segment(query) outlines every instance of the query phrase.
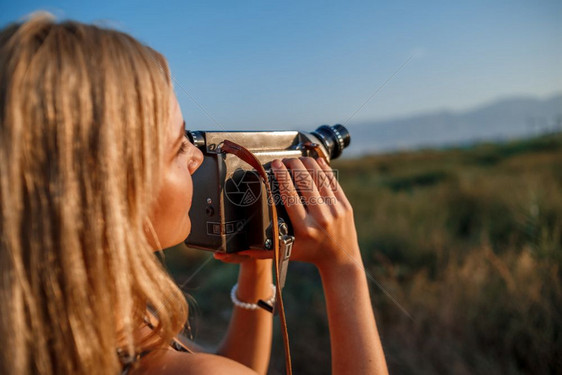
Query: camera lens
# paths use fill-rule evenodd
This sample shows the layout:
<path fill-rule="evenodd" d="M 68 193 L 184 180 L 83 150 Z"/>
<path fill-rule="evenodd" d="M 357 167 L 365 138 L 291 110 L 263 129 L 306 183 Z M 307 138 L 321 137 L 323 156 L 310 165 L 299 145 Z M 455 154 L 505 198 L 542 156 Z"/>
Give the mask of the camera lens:
<path fill-rule="evenodd" d="M 195 146 L 201 149 L 204 149 L 206 145 L 205 138 L 202 131 L 195 131 L 185 130 L 186 135 L 190 142 Z"/>
<path fill-rule="evenodd" d="M 344 148 L 350 144 L 350 135 L 348 131 L 342 124 L 337 124 L 332 126 L 327 125 L 323 125 L 317 128 L 317 129 L 311 133 L 316 136 L 322 143 L 330 155 L 330 159 L 334 159 L 340 156 Z"/>

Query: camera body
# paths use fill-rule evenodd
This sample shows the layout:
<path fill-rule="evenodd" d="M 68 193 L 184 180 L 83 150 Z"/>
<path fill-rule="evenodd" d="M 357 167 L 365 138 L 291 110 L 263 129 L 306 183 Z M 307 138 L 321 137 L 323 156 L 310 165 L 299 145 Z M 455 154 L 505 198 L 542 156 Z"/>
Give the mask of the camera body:
<path fill-rule="evenodd" d="M 315 132 L 283 131 L 185 131 L 192 143 L 202 151 L 205 159 L 193 175 L 193 197 L 190 215 L 192 219 L 191 233 L 185 241 L 186 245 L 193 248 L 230 253 L 252 249 L 269 250 L 273 248 L 272 221 L 269 210 L 267 193 L 264 185 L 256 171 L 248 164 L 233 154 L 223 152 L 220 147 L 222 142 L 227 139 L 250 150 L 263 166 L 269 176 L 273 177 L 270 165 L 272 160 L 305 156 L 317 157 L 324 156 L 329 160 L 338 157 L 350 141 L 349 132 L 340 124 L 332 126 L 322 125 Z M 293 229 L 286 211 L 278 195 L 278 188 L 276 178 L 269 178 L 278 213 L 279 223 L 288 236 L 293 234 Z M 305 147 L 311 144 L 319 145 L 315 148 Z M 324 155 L 318 155 L 319 148 Z"/>

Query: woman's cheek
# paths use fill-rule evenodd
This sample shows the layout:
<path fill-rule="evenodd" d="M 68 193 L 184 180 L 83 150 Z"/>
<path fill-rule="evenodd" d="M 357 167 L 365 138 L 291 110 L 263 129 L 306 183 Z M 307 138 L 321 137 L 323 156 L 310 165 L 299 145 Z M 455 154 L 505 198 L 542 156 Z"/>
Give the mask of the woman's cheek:
<path fill-rule="evenodd" d="M 192 197 L 192 183 L 191 176 L 185 164 L 182 166 L 178 167 L 177 173 L 175 175 L 174 187 L 175 203 L 177 208 L 187 215 L 190 208 Z"/>

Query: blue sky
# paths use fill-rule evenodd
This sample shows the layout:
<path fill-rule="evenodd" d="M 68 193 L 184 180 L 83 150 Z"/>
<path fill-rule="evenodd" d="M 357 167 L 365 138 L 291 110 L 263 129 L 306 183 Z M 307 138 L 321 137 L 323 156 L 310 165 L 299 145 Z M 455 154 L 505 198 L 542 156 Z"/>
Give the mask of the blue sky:
<path fill-rule="evenodd" d="M 61 1 L 0 1 L 0 24 L 4 25 L 38 9 L 49 10 L 59 18 L 101 23 L 127 32 L 163 53 L 168 59 L 177 83 L 176 90 L 187 123 L 194 129 L 270 129 L 279 128 L 310 129 L 324 123 L 357 123 L 443 109 L 464 110 L 501 97 L 517 95 L 548 96 L 562 89 L 562 1 L 518 1 L 329 1 L 144 1 L 127 2 L 102 0 L 93 2 Z M 374 94 L 373 98 L 354 114 Z"/>

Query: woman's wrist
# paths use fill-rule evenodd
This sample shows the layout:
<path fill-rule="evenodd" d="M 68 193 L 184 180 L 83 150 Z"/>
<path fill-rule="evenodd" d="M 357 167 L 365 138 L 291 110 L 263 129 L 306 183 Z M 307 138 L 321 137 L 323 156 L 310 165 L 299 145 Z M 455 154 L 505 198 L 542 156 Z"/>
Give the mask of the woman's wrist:
<path fill-rule="evenodd" d="M 264 260 L 256 260 L 252 259 L 241 263 L 238 279 L 238 285 L 237 296 L 241 301 L 254 302 L 254 303 L 261 299 L 266 300 L 271 297 L 272 271 L 272 261 L 268 259 Z"/>
<path fill-rule="evenodd" d="M 337 273 L 347 268 L 351 270 L 364 270 L 361 252 L 358 244 L 344 247 L 340 245 L 338 251 L 331 255 L 328 255 L 314 262 L 315 265 L 321 274 L 323 273 L 328 274 L 333 272 Z"/>
<path fill-rule="evenodd" d="M 316 266 L 322 279 L 330 280 L 333 279 L 339 280 L 341 281 L 348 278 L 353 278 L 365 275 L 365 271 L 363 263 L 359 260 L 358 262 L 350 262 L 343 264 L 324 264 L 321 266 Z"/>
<path fill-rule="evenodd" d="M 251 282 L 251 284 L 262 281 L 271 283 L 272 275 L 272 259 L 266 259 L 262 260 L 258 259 L 250 259 L 241 263 L 239 272 L 238 283 L 244 283 Z"/>
<path fill-rule="evenodd" d="M 237 295 L 238 289 L 238 284 L 235 284 L 231 290 L 231 300 L 235 306 L 243 309 L 250 310 L 257 310 L 264 307 L 260 303 L 248 302 L 243 301 L 239 300 Z M 271 283 L 271 296 L 269 299 L 265 300 L 262 299 L 261 302 L 265 302 L 265 305 L 272 307 L 275 305 L 276 297 L 276 286 Z"/>

